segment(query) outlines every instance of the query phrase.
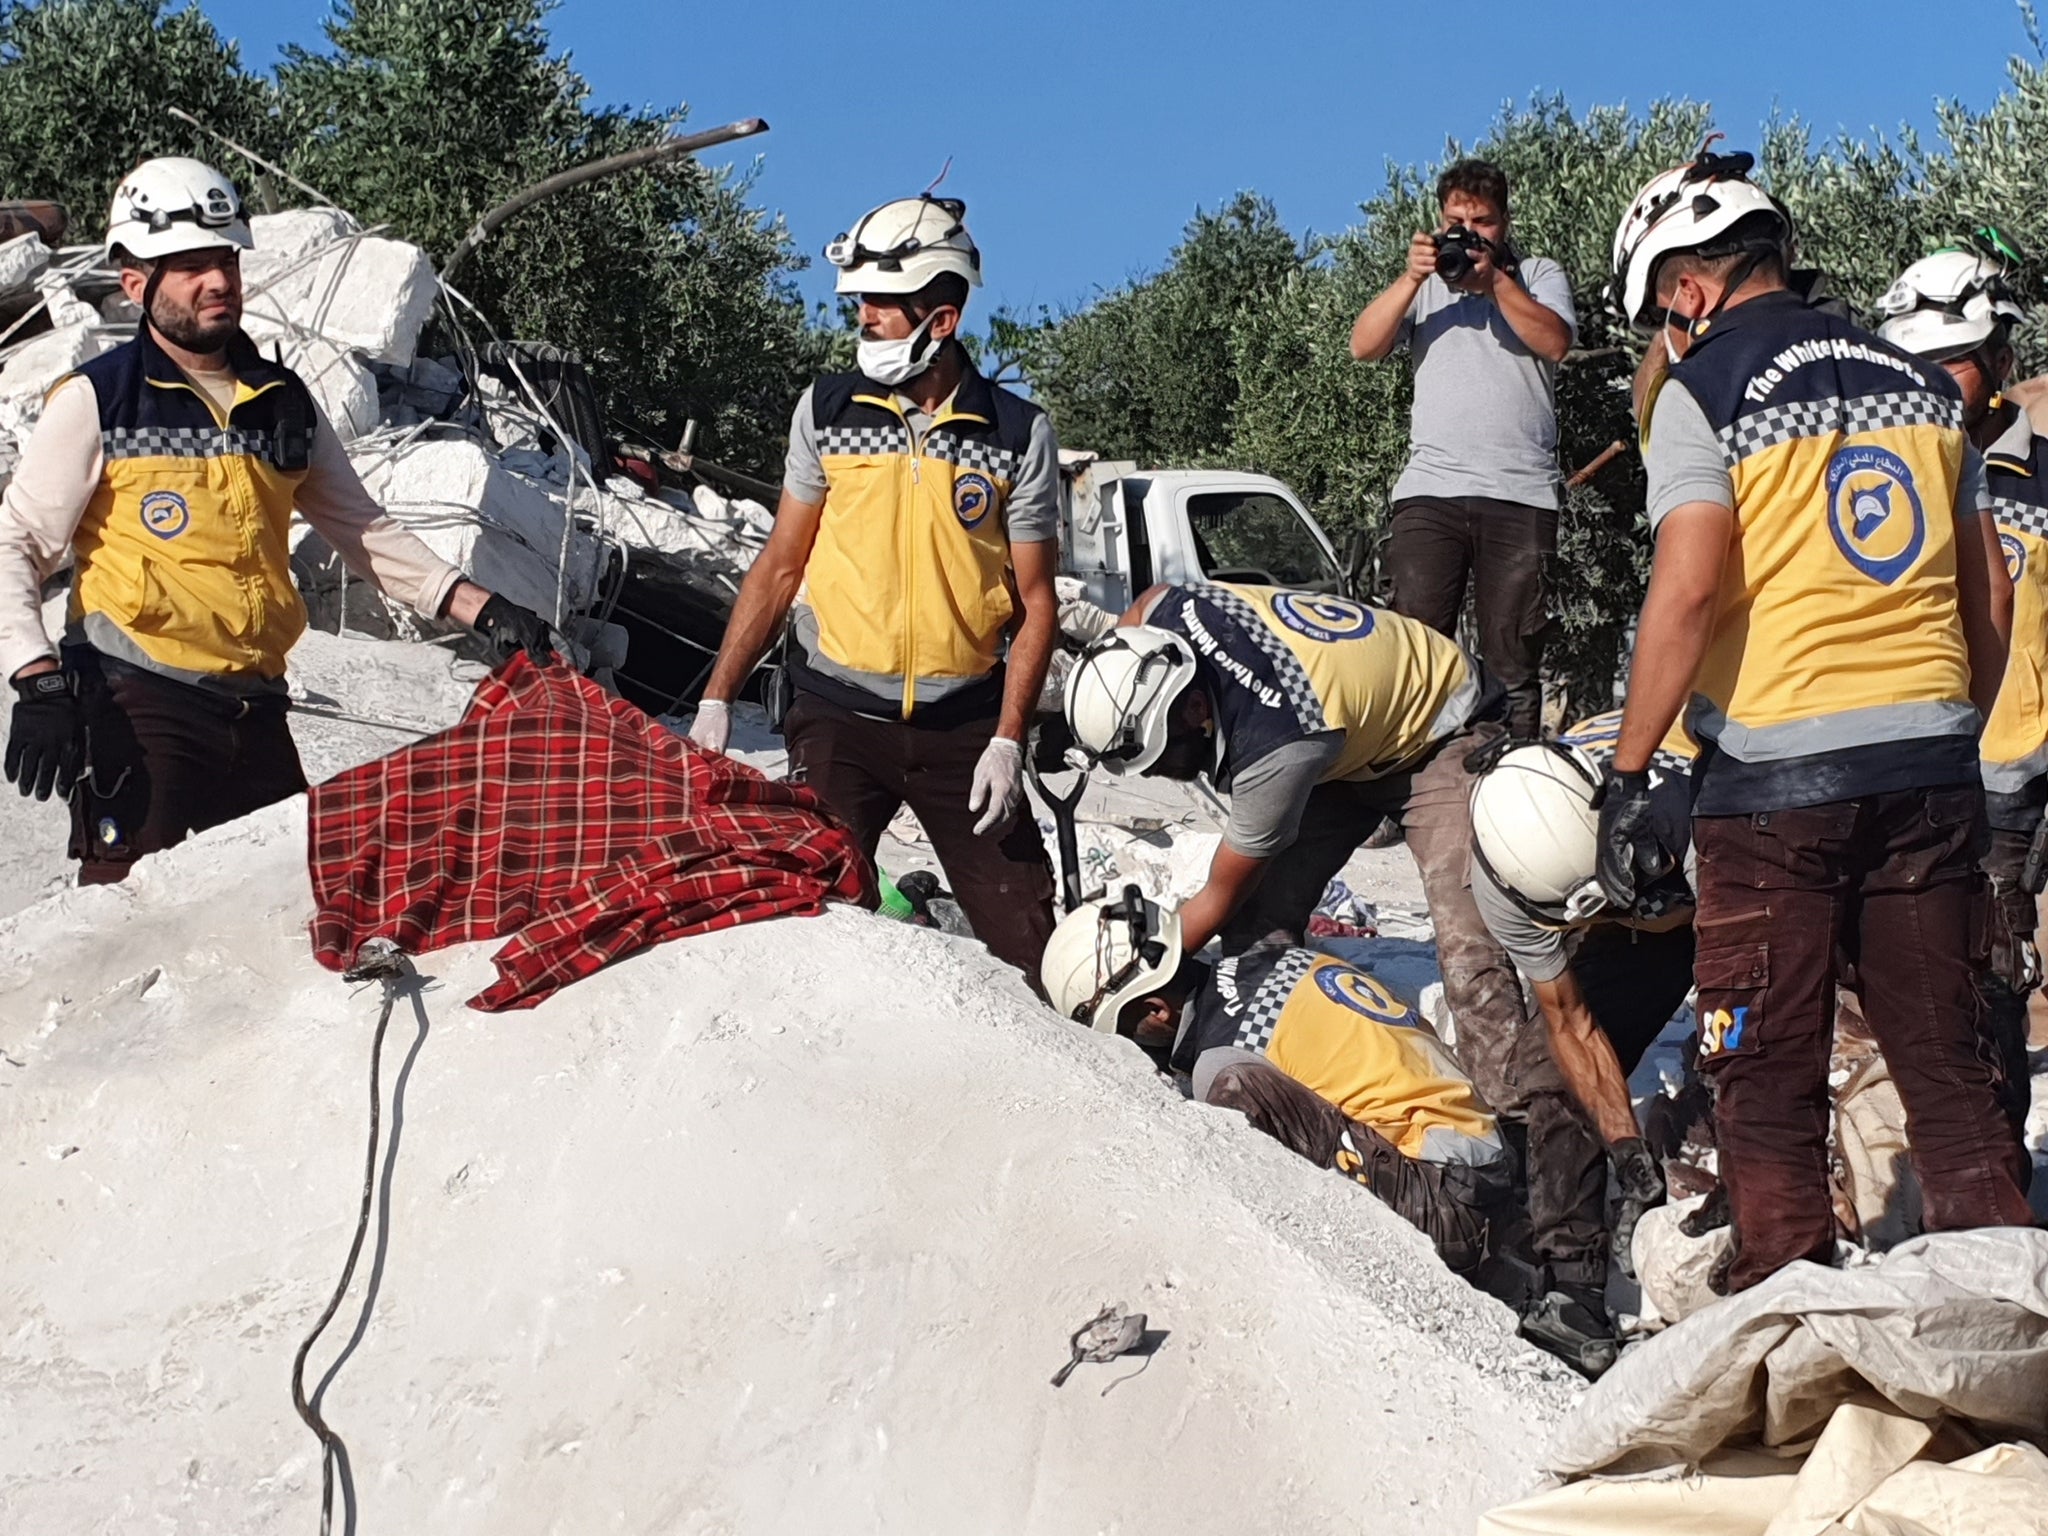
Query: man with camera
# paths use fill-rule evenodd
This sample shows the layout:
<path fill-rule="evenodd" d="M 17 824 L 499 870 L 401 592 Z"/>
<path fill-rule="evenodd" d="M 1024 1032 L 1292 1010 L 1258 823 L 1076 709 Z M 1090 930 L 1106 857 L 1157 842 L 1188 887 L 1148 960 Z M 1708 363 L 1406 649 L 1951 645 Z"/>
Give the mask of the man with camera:
<path fill-rule="evenodd" d="M 1557 262 L 1517 254 L 1511 240 L 1507 176 L 1488 161 L 1462 160 L 1445 169 L 1436 186 L 1443 227 L 1413 236 L 1405 271 L 1359 315 L 1350 338 L 1353 357 L 1372 362 L 1405 347 L 1414 361 L 1410 459 L 1394 490 L 1388 550 L 1395 610 L 1454 634 L 1469 578 L 1474 590 L 1481 659 L 1508 691 L 1510 728 L 1519 740 L 1540 734 L 1540 666 L 1546 615 L 1542 560 L 1556 549 L 1559 477 L 1556 460 L 1555 368 L 1576 339 L 1576 323 L 1568 279 Z"/>

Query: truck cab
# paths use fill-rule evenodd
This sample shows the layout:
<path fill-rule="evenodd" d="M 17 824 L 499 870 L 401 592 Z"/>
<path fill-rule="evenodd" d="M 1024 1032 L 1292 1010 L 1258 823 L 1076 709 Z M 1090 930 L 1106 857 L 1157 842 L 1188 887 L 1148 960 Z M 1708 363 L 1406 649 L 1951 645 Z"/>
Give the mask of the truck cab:
<path fill-rule="evenodd" d="M 1140 470 L 1134 463 L 1102 460 L 1091 454 L 1062 451 L 1062 573 L 1082 580 L 1089 600 L 1118 613 L 1154 583 L 1234 582 L 1328 592 L 1345 590 L 1344 566 L 1330 540 L 1286 483 L 1267 475 L 1227 470 Z"/>

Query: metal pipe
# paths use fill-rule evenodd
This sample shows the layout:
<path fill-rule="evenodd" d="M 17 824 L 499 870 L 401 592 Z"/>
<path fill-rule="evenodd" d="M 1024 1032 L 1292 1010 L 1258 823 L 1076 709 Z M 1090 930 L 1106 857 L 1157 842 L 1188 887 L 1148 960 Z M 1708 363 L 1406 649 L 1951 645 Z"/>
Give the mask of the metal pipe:
<path fill-rule="evenodd" d="M 450 255 L 440 274 L 446 282 L 464 260 L 509 218 L 540 200 L 590 181 L 686 155 L 696 151 L 767 131 L 769 126 L 763 118 L 746 119 L 697 134 L 668 139 L 663 142 L 576 166 L 537 182 L 483 215 Z"/>

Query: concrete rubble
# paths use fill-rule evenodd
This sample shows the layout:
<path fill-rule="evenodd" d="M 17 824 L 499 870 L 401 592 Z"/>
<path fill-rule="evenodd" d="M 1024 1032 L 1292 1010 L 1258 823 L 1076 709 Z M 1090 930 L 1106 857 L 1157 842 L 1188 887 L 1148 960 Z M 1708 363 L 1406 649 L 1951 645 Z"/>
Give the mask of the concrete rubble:
<path fill-rule="evenodd" d="M 726 603 L 766 538 L 771 515 L 756 501 L 729 501 L 709 489 L 653 491 L 591 458 L 530 387 L 419 349 L 444 294 L 429 256 L 418 247 L 362 227 L 341 210 L 313 207 L 252 218 L 253 248 L 243 256 L 246 331 L 259 348 L 303 377 L 374 495 L 441 554 L 508 598 L 548 615 L 608 617 L 628 572 L 647 560 L 660 563 L 684 590 Z M 0 410 L 0 486 L 4 486 L 50 388 L 69 371 L 132 337 L 138 317 L 95 246 L 50 250 L 31 233 L 0 245 L 0 333 Z M 294 567 L 317 627 L 417 639 L 422 627 L 414 616 L 394 612 L 348 575 L 326 543 L 301 523 L 293 529 Z"/>

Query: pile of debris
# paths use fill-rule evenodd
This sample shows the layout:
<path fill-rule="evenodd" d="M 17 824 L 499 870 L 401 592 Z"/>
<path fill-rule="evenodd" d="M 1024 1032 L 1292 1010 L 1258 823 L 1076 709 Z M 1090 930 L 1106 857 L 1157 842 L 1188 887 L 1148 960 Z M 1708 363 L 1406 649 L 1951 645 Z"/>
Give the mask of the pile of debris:
<path fill-rule="evenodd" d="M 634 700 L 658 713 L 695 694 L 715 650 L 740 579 L 767 537 L 771 514 L 758 500 L 731 499 L 690 475 L 687 454 L 664 476 L 648 456 L 615 457 L 592 386 L 579 358 L 543 343 L 498 341 L 462 294 L 442 282 L 425 252 L 328 206 L 252 217 L 253 248 L 242 259 L 247 335 L 305 379 L 376 499 L 441 554 L 493 589 L 556 620 Z M 43 227 L 0 243 L 0 486 L 4 484 L 52 386 L 69 371 L 132 337 L 139 317 L 98 247 L 48 245 Z M 294 571 L 318 628 L 420 639 L 420 622 L 352 581 L 327 543 L 302 523 L 294 527 Z M 453 355 L 423 356 L 421 340 L 432 333 L 455 344 Z"/>

